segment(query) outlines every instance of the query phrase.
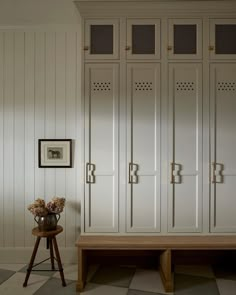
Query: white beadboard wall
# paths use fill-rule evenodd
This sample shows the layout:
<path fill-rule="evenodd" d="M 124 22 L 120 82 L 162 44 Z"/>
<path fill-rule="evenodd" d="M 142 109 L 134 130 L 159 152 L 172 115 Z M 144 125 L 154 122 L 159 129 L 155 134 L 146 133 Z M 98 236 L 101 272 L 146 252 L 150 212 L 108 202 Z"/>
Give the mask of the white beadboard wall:
<path fill-rule="evenodd" d="M 34 239 L 31 233 L 31 229 L 35 226 L 33 217 L 27 209 L 27 205 L 33 202 L 36 197 L 43 197 L 47 201 L 54 195 L 66 197 L 66 203 L 65 211 L 61 215 L 59 223 L 65 229 L 57 238 L 61 251 L 68 254 L 66 260 L 70 260 L 75 253 L 75 242 L 79 234 L 80 224 L 80 192 L 81 162 L 80 107 L 81 102 L 80 93 L 80 38 L 79 26 L 70 25 L 62 26 L 28 28 L 0 28 L 0 263 L 15 257 L 21 252 L 26 254 L 14 262 L 20 262 L 25 259 L 29 259 L 29 254 L 34 244 Z M 73 139 L 73 168 L 38 168 L 38 138 L 59 139 L 69 138 Z"/>

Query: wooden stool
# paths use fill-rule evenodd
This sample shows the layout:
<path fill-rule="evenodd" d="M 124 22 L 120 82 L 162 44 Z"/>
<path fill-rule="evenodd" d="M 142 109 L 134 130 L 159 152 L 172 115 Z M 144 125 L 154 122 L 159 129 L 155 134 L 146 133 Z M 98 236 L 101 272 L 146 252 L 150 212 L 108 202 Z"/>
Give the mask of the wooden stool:
<path fill-rule="evenodd" d="M 57 230 L 48 231 L 42 232 L 44 231 L 39 231 L 38 227 L 36 227 L 32 230 L 32 234 L 37 237 L 37 238 L 31 258 L 27 271 L 26 277 L 22 287 L 26 287 L 31 272 L 33 268 L 34 267 L 50 259 L 51 261 L 51 270 L 54 271 L 55 269 L 54 263 L 54 259 L 56 260 L 58 264 L 58 268 L 62 282 L 62 286 L 66 286 L 66 282 L 65 282 L 63 270 L 59 252 L 57 243 L 56 239 L 56 235 L 62 232 L 63 228 L 62 227 L 58 225 L 56 229 Z M 47 239 L 47 249 L 50 249 L 50 257 L 34 265 L 34 262 L 39 245 L 40 241 L 42 237 Z M 56 259 L 54 256 L 53 246 L 54 246 L 55 253 L 56 255 Z"/>

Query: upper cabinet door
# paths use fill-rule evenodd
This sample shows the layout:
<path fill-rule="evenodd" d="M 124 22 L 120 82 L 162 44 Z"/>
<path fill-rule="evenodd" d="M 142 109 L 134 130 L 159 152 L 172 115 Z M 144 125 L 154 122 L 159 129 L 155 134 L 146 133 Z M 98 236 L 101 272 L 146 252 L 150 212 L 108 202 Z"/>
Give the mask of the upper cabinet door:
<path fill-rule="evenodd" d="M 168 57 L 171 59 L 202 59 L 202 21 L 198 19 L 169 19 L 168 36 Z"/>
<path fill-rule="evenodd" d="M 84 43 L 85 57 L 87 59 L 119 59 L 119 52 L 118 48 L 119 40 L 119 20 L 87 20 L 85 23 L 85 45 Z"/>
<path fill-rule="evenodd" d="M 144 19 L 140 20 L 134 19 L 128 19 L 127 22 L 127 44 L 126 48 L 127 54 L 127 59 L 160 59 L 160 20 L 154 19 Z"/>
<path fill-rule="evenodd" d="M 212 19 L 210 22 L 210 42 L 209 47 L 210 53 L 210 57 L 214 59 L 235 59 L 236 57 L 236 19 Z"/>

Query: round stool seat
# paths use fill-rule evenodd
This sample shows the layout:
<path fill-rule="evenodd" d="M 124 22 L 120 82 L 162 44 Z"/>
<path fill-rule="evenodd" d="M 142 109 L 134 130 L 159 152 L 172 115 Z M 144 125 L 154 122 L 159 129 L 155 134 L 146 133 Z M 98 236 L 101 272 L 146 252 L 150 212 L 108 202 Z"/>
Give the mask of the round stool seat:
<path fill-rule="evenodd" d="M 48 231 L 39 231 L 39 228 L 37 227 L 33 228 L 32 233 L 34 236 L 41 237 L 46 237 L 46 238 L 48 237 L 55 236 L 63 231 L 63 227 L 59 225 L 56 226 L 58 227 L 54 230 Z"/>

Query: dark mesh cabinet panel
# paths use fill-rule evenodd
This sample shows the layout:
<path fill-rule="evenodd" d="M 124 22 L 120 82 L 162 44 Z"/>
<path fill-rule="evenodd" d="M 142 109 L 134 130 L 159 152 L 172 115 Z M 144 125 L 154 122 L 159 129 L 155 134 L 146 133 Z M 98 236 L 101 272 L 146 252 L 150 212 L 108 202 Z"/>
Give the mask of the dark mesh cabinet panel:
<path fill-rule="evenodd" d="M 132 25 L 132 54 L 155 54 L 155 25 Z"/>
<path fill-rule="evenodd" d="M 174 25 L 174 54 L 196 54 L 197 48 L 197 29 L 196 25 Z"/>
<path fill-rule="evenodd" d="M 226 25 L 228 24 L 221 24 L 215 26 L 215 53 L 218 54 L 236 54 L 236 24 Z"/>
<path fill-rule="evenodd" d="M 90 53 L 93 54 L 113 54 L 113 25 L 91 25 L 90 31 L 91 35 L 91 39 L 90 42 L 91 46 Z"/>

